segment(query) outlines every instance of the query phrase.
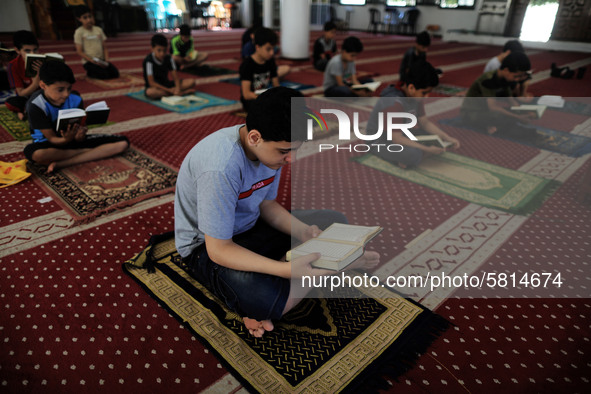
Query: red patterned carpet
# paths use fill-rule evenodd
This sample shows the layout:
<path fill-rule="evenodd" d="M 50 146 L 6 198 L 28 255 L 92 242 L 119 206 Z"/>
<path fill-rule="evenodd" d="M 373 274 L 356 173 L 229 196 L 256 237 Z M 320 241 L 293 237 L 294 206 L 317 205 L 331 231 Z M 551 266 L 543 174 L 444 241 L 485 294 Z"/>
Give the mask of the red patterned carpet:
<path fill-rule="evenodd" d="M 345 155 L 329 154 L 324 160 L 345 174 L 351 187 L 343 191 L 343 185 L 319 172 L 313 174 L 317 200 L 306 203 L 344 211 L 352 223 L 385 223 L 389 228 L 371 245 L 381 253 L 383 262 L 399 263 L 401 268 L 420 264 L 427 257 L 459 266 L 474 275 L 490 272 L 533 273 L 549 267 L 567 278 L 564 289 L 554 289 L 537 297 L 527 289 L 518 290 L 516 295 L 500 292 L 491 297 L 477 290 L 422 294 L 419 300 L 455 325 L 438 338 L 412 369 L 397 380 L 390 380 L 384 391 L 410 393 L 453 392 L 570 393 L 591 391 L 591 315 L 589 263 L 591 259 L 591 205 L 576 201 L 580 180 L 591 167 L 588 155 L 577 159 L 448 126 L 449 133 L 462 140 L 460 154 L 507 168 L 557 180 L 561 185 L 533 216 L 525 217 L 499 213 L 378 171 L 363 171 Z M 173 194 L 150 199 L 73 228 L 71 218 L 54 201 L 44 202 L 45 192 L 31 180 L 1 190 L 0 221 L 0 391 L 5 392 L 125 392 L 239 392 L 242 388 L 213 355 L 179 323 L 124 274 L 120 265 L 142 249 L 151 235 L 173 230 Z M 218 107 L 181 115 L 126 97 L 126 93 L 139 90 L 141 86 L 106 88 L 85 80 L 83 69 L 70 42 L 41 42 L 41 52 L 62 52 L 78 78 L 75 89 L 81 92 L 87 104 L 104 99 L 110 104 L 112 125 L 102 127 L 102 131 L 127 135 L 134 147 L 177 169 L 188 150 L 210 132 L 245 120 L 232 114 L 238 107 Z M 480 74 L 487 60 L 499 52 L 499 47 L 433 41 L 427 59 L 445 72 L 441 83 L 466 88 Z M 570 97 L 591 97 L 590 71 L 583 80 L 561 80 L 549 77 L 550 63 L 575 66 L 591 64 L 591 53 L 529 51 L 534 73 L 531 90 L 537 94 L 555 94 Z M 385 83 L 395 82 L 402 55 L 412 41 L 407 37 L 358 34 L 367 48 L 358 61 L 358 70 L 374 74 Z M 237 70 L 241 30 L 226 32 L 194 32 L 197 49 L 209 52 L 211 65 Z M 149 51 L 150 33 L 120 35 L 107 41 L 112 59 L 121 71 L 141 78 L 141 61 Z M 589 117 L 566 116 L 549 111 L 543 126 L 591 137 Z M 201 91 L 229 99 L 239 99 L 239 86 L 219 82 L 228 76 L 198 78 L 182 73 L 183 77 L 196 78 Z M 279 61 L 295 68 L 288 80 L 319 86 L 323 77 L 307 62 Z M 24 143 L 16 142 L 0 127 L 0 161 L 19 161 Z M 285 206 L 291 206 L 291 188 L 302 187 L 286 168 L 278 200 Z M 317 169 L 320 159 L 315 154 L 296 162 L 305 170 Z M 434 116 L 435 120 L 455 115 L 458 107 L 453 105 Z M 370 201 L 371 210 L 359 208 L 355 201 Z M 309 89 L 306 95 L 321 93 L 318 89 Z M 338 34 L 339 45 L 347 35 Z M 313 31 L 311 41 L 320 34 Z"/>

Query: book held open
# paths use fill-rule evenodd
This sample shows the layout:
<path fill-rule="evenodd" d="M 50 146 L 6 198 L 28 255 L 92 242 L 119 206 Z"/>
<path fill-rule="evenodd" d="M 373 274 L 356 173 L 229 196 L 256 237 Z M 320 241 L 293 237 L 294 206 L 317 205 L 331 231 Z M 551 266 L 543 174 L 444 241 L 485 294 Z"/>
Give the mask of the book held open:
<path fill-rule="evenodd" d="M 165 96 L 161 98 L 161 102 L 166 104 L 173 105 L 189 105 L 192 103 L 206 103 L 207 99 L 194 95 L 188 95 L 186 96 Z"/>
<path fill-rule="evenodd" d="M 381 81 L 375 81 L 373 82 L 369 82 L 362 84 L 356 84 L 351 86 L 352 89 L 356 90 L 361 89 L 366 89 L 375 92 L 380 85 L 381 85 Z"/>
<path fill-rule="evenodd" d="M 451 142 L 442 140 L 438 135 L 418 135 L 420 136 L 416 136 L 418 142 L 424 145 L 429 146 L 434 146 L 442 148 L 446 148 L 453 145 L 453 143 Z"/>
<path fill-rule="evenodd" d="M 341 270 L 345 268 L 363 255 L 365 245 L 384 229 L 379 226 L 362 226 L 337 223 L 333 223 L 317 237 L 309 240 L 293 249 L 288 252 L 286 257 L 287 261 L 313 253 L 320 253 L 321 257 L 312 263 L 312 267 L 334 270 Z"/>
<path fill-rule="evenodd" d="M 93 61 L 97 62 L 100 66 L 108 67 L 109 65 L 110 64 L 106 61 L 97 57 L 93 57 Z"/>
<path fill-rule="evenodd" d="M 44 62 L 49 60 L 54 61 L 59 61 L 64 62 L 64 59 L 62 55 L 58 53 L 54 53 L 40 54 L 31 53 L 27 55 L 25 61 L 25 76 L 30 78 L 35 76 L 37 72 L 34 70 L 33 65 L 35 61 L 39 61 Z"/>
<path fill-rule="evenodd" d="M 546 109 L 546 105 L 527 104 L 523 104 L 519 106 L 512 106 L 511 109 L 513 111 L 518 111 L 533 112 L 538 117 L 536 118 L 541 118 Z"/>
<path fill-rule="evenodd" d="M 79 108 L 59 110 L 58 115 L 56 130 L 60 134 L 67 129 L 68 125 L 78 123 L 82 125 L 82 126 L 89 125 L 106 123 L 110 112 L 110 109 L 104 100 L 90 105 L 84 110 Z"/>
<path fill-rule="evenodd" d="M 538 99 L 537 104 L 540 105 L 550 107 L 560 108 L 564 107 L 565 103 L 565 100 L 560 96 L 554 95 L 546 95 L 542 96 Z"/>

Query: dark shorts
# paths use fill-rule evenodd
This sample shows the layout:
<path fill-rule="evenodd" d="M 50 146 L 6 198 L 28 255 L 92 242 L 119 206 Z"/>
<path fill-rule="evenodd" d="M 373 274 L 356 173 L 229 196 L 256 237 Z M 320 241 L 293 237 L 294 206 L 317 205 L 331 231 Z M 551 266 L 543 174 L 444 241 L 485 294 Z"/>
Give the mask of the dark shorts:
<path fill-rule="evenodd" d="M 55 145 L 47 141 L 34 143 L 27 145 L 24 149 L 24 155 L 29 161 L 34 162 L 32 158 L 33 154 L 38 150 L 51 148 L 64 150 L 87 149 L 91 149 L 101 145 L 123 141 L 125 141 L 129 144 L 128 138 L 124 136 L 112 135 L 91 134 L 83 141 L 73 141 L 64 145 Z"/>
<path fill-rule="evenodd" d="M 247 317 L 257 320 L 269 320 L 278 319 L 282 316 L 290 291 L 290 279 L 254 272 L 239 271 L 224 267 L 213 262 L 208 255 L 204 243 L 182 260 L 188 267 L 190 274 L 225 303 L 227 307 L 243 317 Z M 291 237 L 271 227 L 262 220 L 258 220 L 254 227 L 247 231 L 233 237 L 233 241 L 237 244 L 256 253 L 275 260 L 282 258 L 291 247 Z M 296 211 L 292 214 L 307 224 L 314 224 L 323 229 L 335 222 L 346 222 L 346 218 L 341 213 L 328 210 L 315 210 L 313 211 Z"/>
<path fill-rule="evenodd" d="M 164 81 L 156 81 L 157 83 L 166 87 L 167 88 L 171 88 L 175 87 L 175 85 L 174 81 L 171 81 L 168 80 Z M 152 98 L 146 95 L 146 91 L 149 87 L 150 86 L 145 86 L 144 95 L 149 98 L 152 99 Z"/>

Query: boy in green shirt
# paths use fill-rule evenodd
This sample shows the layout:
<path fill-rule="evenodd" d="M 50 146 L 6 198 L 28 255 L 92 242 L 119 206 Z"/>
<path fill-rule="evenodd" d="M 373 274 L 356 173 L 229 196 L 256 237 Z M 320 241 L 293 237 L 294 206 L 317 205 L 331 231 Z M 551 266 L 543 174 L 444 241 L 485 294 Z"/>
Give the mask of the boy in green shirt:
<path fill-rule="evenodd" d="M 529 59 L 525 53 L 516 52 L 510 54 L 503 60 L 499 69 L 483 73 L 470 87 L 463 102 L 461 110 L 462 121 L 465 125 L 478 131 L 485 131 L 489 134 L 495 134 L 507 137 L 528 140 L 535 139 L 537 135 L 536 129 L 528 125 L 531 115 L 511 111 L 509 107 L 519 104 L 514 95 L 513 84 L 525 80 L 531 67 Z"/>
<path fill-rule="evenodd" d="M 180 34 L 171 39 L 171 50 L 172 58 L 180 69 L 201 65 L 208 57 L 208 53 L 204 52 L 198 52 L 194 47 L 194 42 L 191 33 L 191 29 L 188 25 L 184 24 L 180 26 Z"/>

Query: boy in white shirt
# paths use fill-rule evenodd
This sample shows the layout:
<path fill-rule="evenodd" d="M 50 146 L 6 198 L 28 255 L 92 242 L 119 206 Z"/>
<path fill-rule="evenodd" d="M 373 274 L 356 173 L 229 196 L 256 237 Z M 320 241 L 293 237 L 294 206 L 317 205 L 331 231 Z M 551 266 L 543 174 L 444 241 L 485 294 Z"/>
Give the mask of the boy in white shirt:
<path fill-rule="evenodd" d="M 81 26 L 74 32 L 74 40 L 77 52 L 82 58 L 84 65 L 88 77 L 99 79 L 111 79 L 119 77 L 119 72 L 115 66 L 108 61 L 108 52 L 104 46 L 104 42 L 107 38 L 102 29 L 95 25 L 95 20 L 89 8 L 85 4 L 75 8 L 75 15 Z"/>

